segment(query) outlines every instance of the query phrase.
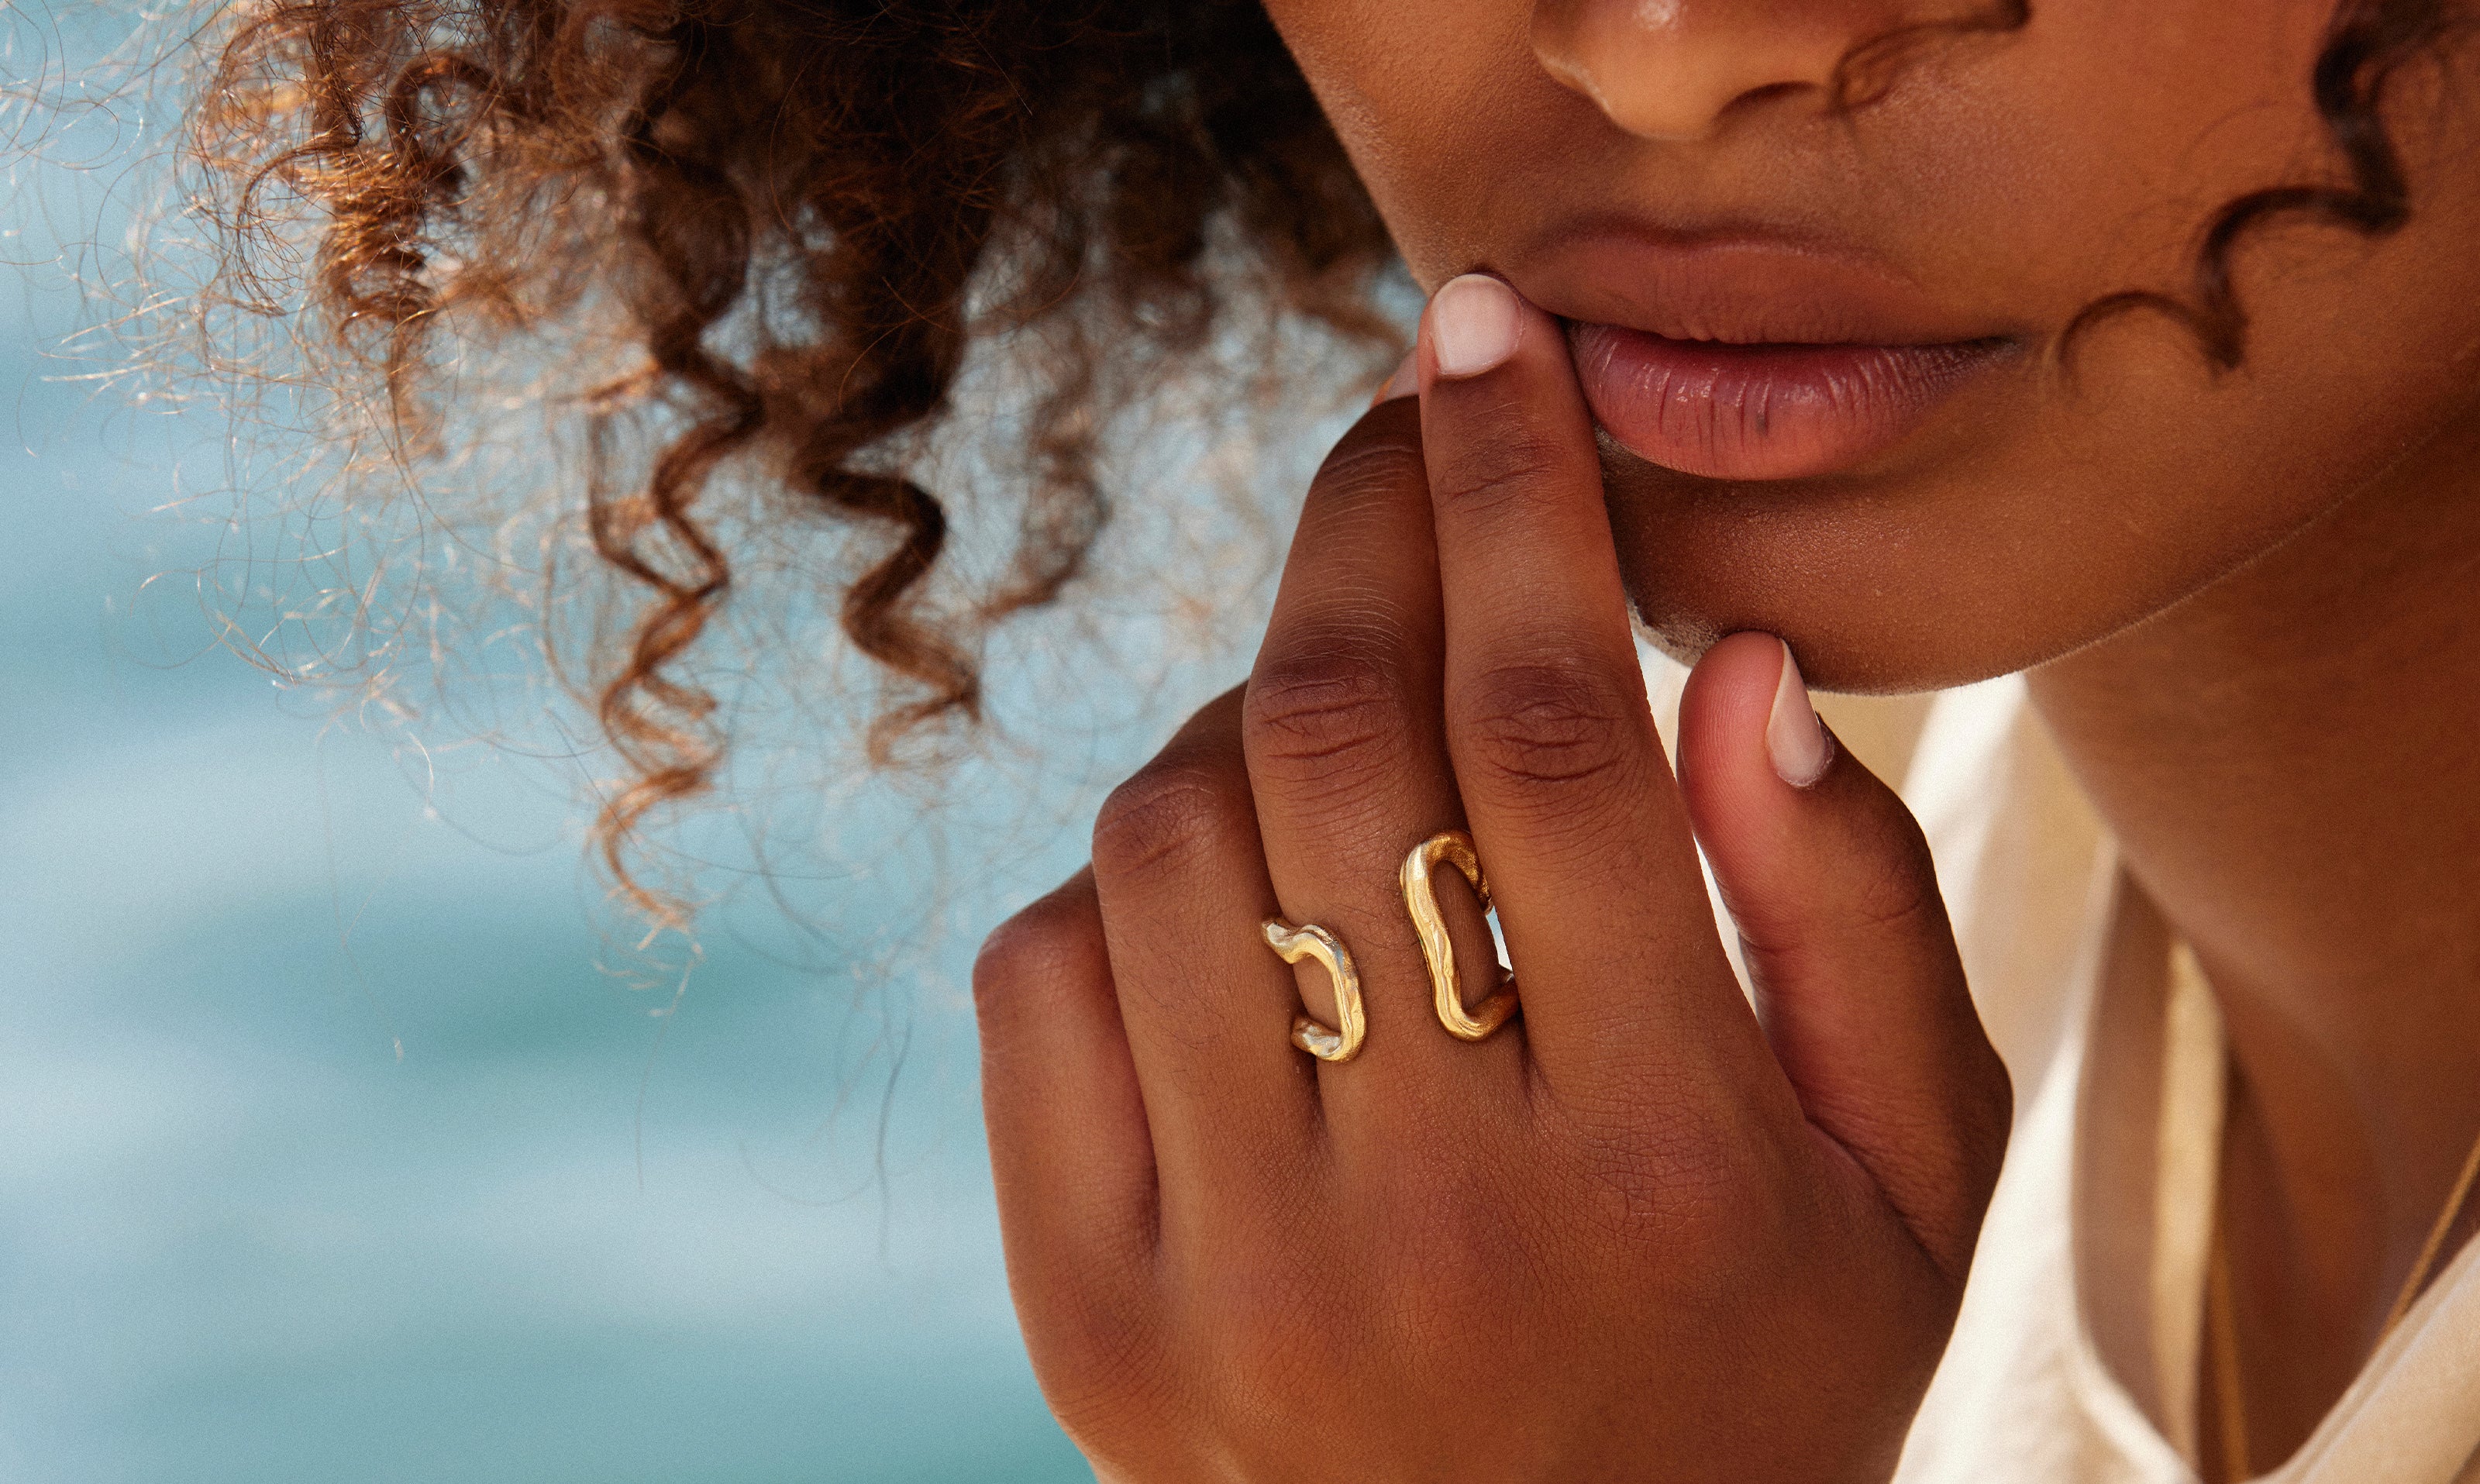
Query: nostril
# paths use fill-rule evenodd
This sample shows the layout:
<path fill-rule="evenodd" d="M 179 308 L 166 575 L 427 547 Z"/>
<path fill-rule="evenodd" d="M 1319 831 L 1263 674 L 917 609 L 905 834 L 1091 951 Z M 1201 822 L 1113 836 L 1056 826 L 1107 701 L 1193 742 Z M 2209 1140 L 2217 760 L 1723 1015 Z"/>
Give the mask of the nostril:
<path fill-rule="evenodd" d="M 1786 80 L 1749 88 L 1733 95 L 1718 110 L 1714 122 L 1718 126 L 1726 119 L 1760 111 L 1769 105 L 1795 95 L 1820 91 L 1819 84 L 1806 81 Z"/>
<path fill-rule="evenodd" d="M 1750 89 L 1732 99 L 1732 107 L 1745 107 L 1809 90 L 1813 85 L 1805 82 L 1783 81 Z"/>
<path fill-rule="evenodd" d="M 1928 0 L 1534 0 L 1531 39 L 1543 70 L 1627 131 L 1649 141 L 1692 142 L 1710 138 L 1729 120 L 1759 113 L 1789 113 L 1790 93 L 1833 109 L 1840 103 L 1846 60 L 1876 39 L 1920 29 L 1914 10 Z"/>

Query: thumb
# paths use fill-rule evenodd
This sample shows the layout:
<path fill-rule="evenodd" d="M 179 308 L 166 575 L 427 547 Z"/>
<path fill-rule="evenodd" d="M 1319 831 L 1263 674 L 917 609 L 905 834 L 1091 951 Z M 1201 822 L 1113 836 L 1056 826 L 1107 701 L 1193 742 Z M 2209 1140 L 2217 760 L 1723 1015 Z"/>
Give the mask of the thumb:
<path fill-rule="evenodd" d="M 1837 744 L 1817 717 L 1788 646 L 1762 632 L 1726 636 L 1695 667 L 1680 703 L 1679 775 L 1692 825 L 1739 931 L 1765 1032 L 1811 1123 L 1858 1161 L 1933 1260 L 1958 1281 L 1967 1269 L 2006 1141 L 2012 1101 L 2005 1071 L 1984 1035 L 1965 981 L 1925 838 L 1900 799 Z"/>

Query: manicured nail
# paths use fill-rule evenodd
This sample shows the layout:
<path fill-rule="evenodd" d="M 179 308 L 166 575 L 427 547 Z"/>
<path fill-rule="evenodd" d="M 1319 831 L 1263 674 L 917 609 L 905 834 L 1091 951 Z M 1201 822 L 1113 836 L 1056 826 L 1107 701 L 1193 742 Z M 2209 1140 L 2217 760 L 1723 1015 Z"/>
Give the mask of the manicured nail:
<path fill-rule="evenodd" d="M 1371 405 L 1374 407 L 1387 401 L 1415 395 L 1418 389 L 1418 378 L 1416 354 L 1408 353 L 1388 380 L 1373 397 Z"/>
<path fill-rule="evenodd" d="M 1766 728 L 1766 743 L 1774 770 L 1788 784 L 1803 788 L 1817 782 L 1826 772 L 1835 755 L 1832 741 L 1816 713 L 1797 664 L 1785 644 L 1779 679 Z"/>
<path fill-rule="evenodd" d="M 1432 299 L 1429 313 L 1433 350 L 1438 376 L 1460 379 L 1484 373 L 1504 363 L 1515 351 L 1521 320 L 1519 301 L 1511 287 L 1494 277 L 1478 273 L 1459 276 L 1441 287 Z"/>

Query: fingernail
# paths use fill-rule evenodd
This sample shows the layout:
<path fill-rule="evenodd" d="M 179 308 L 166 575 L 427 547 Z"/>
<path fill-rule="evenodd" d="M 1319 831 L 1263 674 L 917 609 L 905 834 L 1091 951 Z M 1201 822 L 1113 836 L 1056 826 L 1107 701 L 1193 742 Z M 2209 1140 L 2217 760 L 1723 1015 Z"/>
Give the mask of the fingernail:
<path fill-rule="evenodd" d="M 1787 784 L 1803 788 L 1820 780 L 1833 759 L 1833 745 L 1815 711 L 1799 669 L 1788 646 L 1784 645 L 1780 676 L 1766 728 L 1766 743 L 1774 769 Z"/>
<path fill-rule="evenodd" d="M 1374 397 L 1371 405 L 1376 406 L 1387 401 L 1414 395 L 1418 389 L 1418 377 L 1416 358 L 1414 354 L 1408 353 L 1388 380 Z"/>
<path fill-rule="evenodd" d="M 1438 289 L 1430 305 L 1432 345 L 1438 376 L 1452 378 L 1469 377 L 1488 371 L 1506 361 L 1515 350 L 1520 325 L 1520 306 L 1512 290 L 1503 282 L 1486 274 L 1461 274 Z"/>

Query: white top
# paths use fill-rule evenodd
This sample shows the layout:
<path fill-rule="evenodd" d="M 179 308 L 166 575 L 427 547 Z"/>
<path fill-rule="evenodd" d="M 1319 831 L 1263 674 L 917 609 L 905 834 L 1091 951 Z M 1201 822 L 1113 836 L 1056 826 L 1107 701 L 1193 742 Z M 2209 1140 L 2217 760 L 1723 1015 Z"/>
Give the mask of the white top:
<path fill-rule="evenodd" d="M 2021 680 L 2009 678 L 1939 696 L 1921 733 L 1904 790 L 1930 837 L 1976 1001 L 2016 1083 L 2018 1121 L 1952 1340 L 1902 1455 L 1897 1484 L 2195 1484 L 2196 1375 L 2223 1101 L 2221 1027 L 2210 993 L 2150 903 L 2128 878 L 2027 703 Z M 2296 1454 L 2264 1478 L 2290 1484 L 2480 1484 L 2480 1242 L 2454 1257 Z"/>
<path fill-rule="evenodd" d="M 1873 765 L 1910 751 L 1901 792 L 1928 836 L 1976 1004 L 2016 1087 L 2016 1124 L 1952 1340 L 1906 1444 L 1895 1484 L 2196 1484 L 2196 1384 L 2224 1100 L 2221 1022 L 2209 989 L 2148 899 L 2120 869 L 2114 848 L 2030 707 L 2020 677 L 1941 693 L 1930 704 L 1819 697 L 1829 724 Z M 2454 1256 L 2296 1454 L 2263 1478 L 2273 1484 L 2480 1484 L 2480 1241 Z M 1656 655 L 1648 661 L 1648 686 L 1668 733 L 1685 670 Z"/>

